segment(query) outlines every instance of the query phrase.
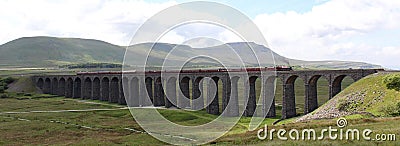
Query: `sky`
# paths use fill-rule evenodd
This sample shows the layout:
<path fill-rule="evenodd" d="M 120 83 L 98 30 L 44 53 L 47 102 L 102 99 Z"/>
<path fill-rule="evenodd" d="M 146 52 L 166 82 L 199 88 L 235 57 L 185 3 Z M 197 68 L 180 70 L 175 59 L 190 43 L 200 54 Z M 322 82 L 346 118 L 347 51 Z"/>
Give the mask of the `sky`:
<path fill-rule="evenodd" d="M 400 69 L 400 0 L 268 0 L 222 0 L 217 2 L 233 7 L 248 16 L 258 27 L 267 41 L 269 48 L 283 56 L 295 59 L 308 60 L 335 60 L 358 61 L 381 65 L 387 68 Z M 164 9 L 177 4 L 191 1 L 185 0 L 90 0 L 79 1 L 75 0 L 37 0 L 33 1 L 23 0 L 0 0 L 0 45 L 21 37 L 42 36 L 65 37 L 96 39 L 119 45 L 128 45 L 136 30 L 150 17 Z M 203 24 L 194 24 L 177 28 L 165 35 L 160 41 L 171 43 L 181 43 L 191 39 L 195 35 L 211 37 L 224 42 L 231 42 L 240 41 L 225 29 Z"/>

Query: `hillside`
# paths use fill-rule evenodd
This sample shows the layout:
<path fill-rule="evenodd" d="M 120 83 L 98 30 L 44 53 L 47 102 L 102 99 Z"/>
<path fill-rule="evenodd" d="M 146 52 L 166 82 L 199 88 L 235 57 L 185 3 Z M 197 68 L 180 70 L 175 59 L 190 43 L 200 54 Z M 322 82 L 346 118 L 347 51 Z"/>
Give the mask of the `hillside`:
<path fill-rule="evenodd" d="M 370 116 L 377 117 L 396 116 L 396 112 L 400 112 L 400 91 L 392 89 L 388 89 L 386 85 L 383 81 L 385 77 L 389 75 L 396 74 L 400 75 L 399 73 L 378 73 L 366 77 L 352 84 L 341 92 L 336 96 L 332 99 L 313 112 L 297 119 L 296 121 L 305 121 L 315 119 L 335 118 L 344 116 L 353 115 Z"/>
<path fill-rule="evenodd" d="M 30 37 L 28 38 L 21 38 L 7 43 L 0 46 L 0 66 L 43 67 L 48 67 L 66 64 L 78 63 L 95 62 L 121 62 L 122 58 L 124 49 L 118 46 L 108 43 L 102 41 L 85 39 L 69 38 L 40 37 Z"/>
<path fill-rule="evenodd" d="M 88 63 L 122 63 L 126 47 L 112 44 L 103 41 L 87 39 L 71 38 L 39 37 L 25 37 L 11 41 L 0 46 L 0 67 L 57 67 L 61 65 Z M 163 43 L 159 43 L 155 44 L 148 60 L 149 65 L 154 66 L 161 66 L 164 58 L 168 55 L 170 61 L 174 63 L 181 63 L 186 61 L 188 57 L 198 54 L 216 55 L 217 57 L 223 55 L 221 61 L 230 65 L 237 66 L 237 62 L 234 58 L 235 54 L 229 54 L 230 47 L 242 55 L 243 58 L 247 59 L 244 63 L 250 66 L 255 66 L 257 60 L 248 60 L 253 57 L 251 52 L 246 51 L 247 44 L 241 41 L 236 43 L 230 43 L 223 45 L 204 48 L 193 48 L 189 46 Z M 359 68 L 381 68 L 380 66 L 359 62 L 337 61 L 305 61 L 286 58 L 261 45 L 250 43 L 256 54 L 266 54 L 259 60 L 262 66 L 271 66 L 272 55 L 267 55 L 273 53 L 276 65 L 291 65 L 298 69 L 336 69 Z M 132 65 L 142 65 L 138 60 L 144 60 L 147 55 L 143 50 L 153 46 L 149 43 L 144 43 L 135 45 L 130 47 L 128 62 Z M 218 66 L 218 62 L 205 58 L 193 60 L 188 66 Z M 174 54 L 167 54 L 176 47 Z"/>

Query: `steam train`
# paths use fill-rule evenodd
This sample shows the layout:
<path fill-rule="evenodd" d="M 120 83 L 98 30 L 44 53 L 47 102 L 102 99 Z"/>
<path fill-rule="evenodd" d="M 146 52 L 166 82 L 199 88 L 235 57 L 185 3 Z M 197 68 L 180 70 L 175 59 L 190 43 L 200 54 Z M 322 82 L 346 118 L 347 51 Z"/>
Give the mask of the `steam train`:
<path fill-rule="evenodd" d="M 243 69 L 244 68 L 232 69 L 221 68 L 215 69 L 195 69 L 189 70 L 171 71 L 146 71 L 146 73 L 153 73 L 170 72 L 189 73 L 208 72 L 241 72 L 248 71 L 246 72 L 263 71 L 293 71 L 292 67 L 286 66 L 277 66 L 273 67 L 263 67 L 265 68 L 260 67 L 256 67 Z M 79 72 L 76 74 L 80 75 L 97 74 L 120 74 L 123 72 L 117 71 L 102 71 L 98 72 Z M 130 72 L 133 73 L 137 71 L 135 71 Z"/>
<path fill-rule="evenodd" d="M 282 66 L 277 66 L 273 67 L 268 67 L 262 68 L 258 67 L 252 68 L 246 68 L 245 70 L 247 71 L 291 71 L 293 70 L 292 67 Z M 219 69 L 219 71 L 245 71 L 243 70 L 245 69 L 228 69 L 230 70 L 224 69 Z"/>

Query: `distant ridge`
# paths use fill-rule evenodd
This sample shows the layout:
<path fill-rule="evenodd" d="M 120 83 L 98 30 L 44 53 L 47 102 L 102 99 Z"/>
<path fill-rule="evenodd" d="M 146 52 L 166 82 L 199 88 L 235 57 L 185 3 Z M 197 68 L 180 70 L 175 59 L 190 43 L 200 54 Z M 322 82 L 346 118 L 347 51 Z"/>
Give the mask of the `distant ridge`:
<path fill-rule="evenodd" d="M 124 49 L 119 46 L 108 43 L 103 41 L 87 39 L 69 38 L 41 37 L 24 37 L 11 41 L 0 46 L 0 66 L 10 66 L 33 67 L 50 67 L 67 64 L 75 63 L 98 62 L 121 62 Z"/>
<path fill-rule="evenodd" d="M 0 46 L 0 67 L 56 67 L 63 65 L 85 63 L 122 63 L 126 47 L 116 45 L 99 40 L 75 38 L 61 38 L 41 36 L 37 37 L 24 37 L 6 43 Z M 278 65 L 291 65 L 298 69 L 345 69 L 352 68 L 356 69 L 361 68 L 381 68 L 381 66 L 361 62 L 339 61 L 306 61 L 291 59 L 287 58 L 276 53 L 272 52 Z M 148 60 L 150 65 L 159 66 L 162 61 L 169 51 L 173 49 L 177 44 L 158 43 L 152 48 L 154 49 L 151 56 Z M 148 55 L 144 53 L 143 48 L 148 47 L 153 44 L 149 43 L 145 43 L 132 46 L 132 52 L 129 52 L 131 56 L 131 62 L 137 61 Z M 202 53 L 201 50 L 187 46 L 178 45 L 184 48 L 179 52 L 177 52 L 171 56 L 173 61 L 184 61 L 183 58 L 194 53 Z M 249 43 L 256 52 L 268 52 L 272 50 L 264 46 L 253 43 Z M 205 48 L 208 52 L 224 54 L 224 45 Z M 192 65 L 201 65 L 216 66 L 215 62 L 205 59 L 201 60 L 196 60 Z M 243 50 L 241 46 L 247 45 L 244 42 L 239 42 L 235 43 L 227 43 L 239 53 Z M 236 63 L 234 60 L 225 59 L 226 62 Z M 256 62 L 245 62 L 251 66 L 256 64 Z M 245 56 L 251 54 L 241 52 Z M 271 64 L 260 64 L 265 66 Z"/>

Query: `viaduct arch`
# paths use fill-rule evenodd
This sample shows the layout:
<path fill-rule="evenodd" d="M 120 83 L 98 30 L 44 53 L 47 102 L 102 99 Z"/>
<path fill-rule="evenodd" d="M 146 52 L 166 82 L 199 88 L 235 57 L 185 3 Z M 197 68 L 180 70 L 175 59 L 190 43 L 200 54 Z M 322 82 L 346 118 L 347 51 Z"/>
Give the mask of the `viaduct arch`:
<path fill-rule="evenodd" d="M 333 97 L 341 91 L 341 84 L 346 75 L 356 81 L 370 74 L 380 71 L 376 69 L 350 69 L 348 70 L 319 70 L 297 71 L 278 71 L 273 75 L 262 75 L 260 71 L 240 71 L 229 73 L 222 71 L 193 71 L 180 72 L 178 79 L 174 76 L 169 76 L 167 71 L 161 78 L 161 72 L 152 71 L 146 73 L 144 78 L 139 76 L 135 73 L 128 73 L 123 79 L 121 72 L 95 72 L 77 73 L 77 75 L 42 75 L 33 77 L 34 83 L 43 93 L 64 96 L 67 98 L 77 98 L 98 100 L 125 105 L 128 103 L 135 107 L 153 106 L 176 107 L 198 110 L 203 108 L 210 114 L 229 116 L 240 116 L 239 107 L 244 106 L 244 111 L 243 116 L 261 115 L 267 117 L 276 117 L 275 100 L 275 95 L 265 94 L 274 90 L 276 80 L 282 80 L 283 86 L 282 119 L 290 118 L 296 116 L 295 89 L 294 82 L 299 78 L 303 80 L 305 89 L 304 113 L 308 113 L 318 108 L 317 96 L 317 81 L 321 78 L 325 78 L 329 84 L 329 98 Z M 256 93 L 256 85 L 255 83 L 257 79 L 261 79 L 262 87 L 261 93 Z M 216 93 L 215 95 L 209 94 L 206 96 L 201 92 L 203 88 L 203 82 L 207 82 L 207 93 Z M 238 90 L 242 86 L 249 87 L 243 95 L 239 95 Z M 240 105 L 239 101 L 239 97 L 244 97 L 245 100 L 244 105 Z M 218 92 L 219 88 L 208 88 L 215 85 L 222 86 L 222 91 Z M 255 112 L 258 105 L 262 107 L 261 114 Z M 222 93 L 222 101 L 218 99 L 218 93 Z M 257 98 L 261 98 L 263 103 L 257 103 Z M 273 100 L 272 104 L 268 104 L 267 99 Z M 144 98 L 146 94 L 149 95 L 150 99 Z M 240 79 L 244 82 L 242 84 L 238 83 Z M 129 90 L 123 88 L 129 88 Z"/>

